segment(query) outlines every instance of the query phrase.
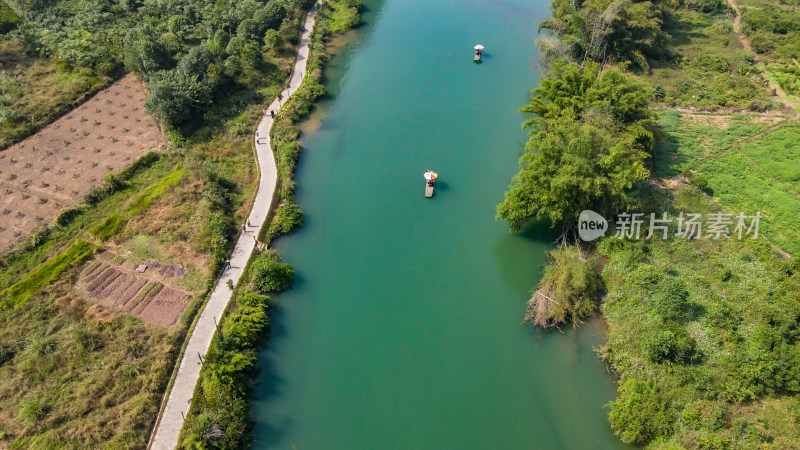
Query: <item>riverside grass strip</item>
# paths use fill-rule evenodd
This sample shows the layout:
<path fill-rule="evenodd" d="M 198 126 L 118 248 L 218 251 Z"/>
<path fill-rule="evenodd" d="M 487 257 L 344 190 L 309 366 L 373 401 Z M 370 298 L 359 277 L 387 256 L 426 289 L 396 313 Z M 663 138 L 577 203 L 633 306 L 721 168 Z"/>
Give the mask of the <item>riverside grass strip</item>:
<path fill-rule="evenodd" d="M 40 288 L 57 279 L 63 272 L 72 267 L 80 265 L 94 254 L 98 247 L 85 241 L 78 241 L 67 250 L 47 262 L 18 282 L 12 285 L 0 294 L 0 307 L 16 306 L 27 300 Z"/>

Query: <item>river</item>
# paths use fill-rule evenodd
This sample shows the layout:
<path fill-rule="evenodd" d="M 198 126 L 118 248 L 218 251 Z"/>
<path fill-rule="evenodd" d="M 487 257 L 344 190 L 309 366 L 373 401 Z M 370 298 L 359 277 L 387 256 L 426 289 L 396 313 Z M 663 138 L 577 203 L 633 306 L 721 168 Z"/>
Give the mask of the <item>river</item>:
<path fill-rule="evenodd" d="M 335 55 L 325 72 L 329 95 L 305 124 L 304 150 L 297 172 L 297 199 L 305 214 L 305 225 L 296 233 L 277 241 L 275 247 L 299 273 L 295 289 L 281 295 L 273 311 L 271 339 L 259 358 L 260 373 L 254 405 L 256 448 L 296 449 L 498 449 L 623 448 L 608 426 L 604 404 L 614 398 L 614 380 L 592 350 L 603 343 L 603 327 L 597 319 L 573 331 L 540 333 L 529 325 L 520 325 L 531 287 L 536 283 L 554 236 L 546 226 L 511 235 L 505 223 L 495 221 L 495 208 L 516 168 L 527 135 L 520 127 L 523 116 L 517 112 L 538 80 L 536 27 L 548 14 L 546 0 L 367 0 L 363 26 L 342 38 L 351 43 Z M 435 198 L 425 199 L 423 173 L 427 168 L 439 172 Z M 472 63 L 473 45 L 486 45 L 483 65 Z"/>

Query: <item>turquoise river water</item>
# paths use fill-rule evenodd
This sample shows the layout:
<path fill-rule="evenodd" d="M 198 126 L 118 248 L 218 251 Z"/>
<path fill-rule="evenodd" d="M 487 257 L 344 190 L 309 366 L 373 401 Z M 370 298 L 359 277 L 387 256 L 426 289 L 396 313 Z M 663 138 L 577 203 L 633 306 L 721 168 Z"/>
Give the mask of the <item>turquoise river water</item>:
<path fill-rule="evenodd" d="M 518 111 L 538 82 L 536 27 L 547 15 L 547 0 L 367 0 L 363 26 L 342 39 L 350 42 L 330 63 L 325 76 L 330 95 L 304 125 L 308 130 L 297 175 L 297 199 L 305 213 L 306 223 L 297 233 L 279 240 L 275 248 L 296 268 L 297 287 L 281 296 L 273 313 L 271 339 L 259 358 L 260 374 L 255 402 L 257 448 L 296 449 L 497 449 L 622 448 L 607 422 L 604 404 L 614 398 L 614 380 L 592 349 L 602 345 L 603 331 L 599 321 L 591 321 L 574 331 L 540 333 L 521 322 L 531 287 L 535 285 L 554 236 L 546 226 L 511 235 L 504 223 L 495 220 L 495 208 L 515 171 L 527 135 L 520 128 L 523 117 Z M 428 168 L 439 172 L 435 198 L 425 199 L 423 173 Z M 487 47 L 483 64 L 473 64 L 473 46 L 479 42 Z"/>

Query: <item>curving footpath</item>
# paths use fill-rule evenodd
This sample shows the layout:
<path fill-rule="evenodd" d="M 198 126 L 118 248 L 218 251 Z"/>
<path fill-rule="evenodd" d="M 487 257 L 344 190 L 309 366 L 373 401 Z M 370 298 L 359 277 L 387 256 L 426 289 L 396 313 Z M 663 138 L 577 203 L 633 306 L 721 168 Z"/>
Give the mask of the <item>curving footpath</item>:
<path fill-rule="evenodd" d="M 271 149 L 269 134 L 274 121 L 268 111 L 278 111 L 281 103 L 277 98 L 268 106 L 267 113 L 257 126 L 256 145 L 257 160 L 260 168 L 260 180 L 258 190 L 249 218 L 251 226 L 240 235 L 230 258 L 231 267 L 225 271 L 212 292 L 189 338 L 175 379 L 152 435 L 148 448 L 156 450 L 172 450 L 177 446 L 179 437 L 199 376 L 201 368 L 200 355 L 205 356 L 209 348 L 216 329 L 216 323 L 223 314 L 232 295 L 227 281 L 237 284 L 254 250 L 259 229 L 263 226 L 270 210 L 277 182 L 277 169 L 275 159 Z M 314 25 L 317 9 L 317 3 L 309 11 L 306 17 L 297 56 L 289 82 L 289 87 L 281 92 L 281 98 L 288 99 L 300 86 L 305 75 L 309 52 L 310 35 Z"/>

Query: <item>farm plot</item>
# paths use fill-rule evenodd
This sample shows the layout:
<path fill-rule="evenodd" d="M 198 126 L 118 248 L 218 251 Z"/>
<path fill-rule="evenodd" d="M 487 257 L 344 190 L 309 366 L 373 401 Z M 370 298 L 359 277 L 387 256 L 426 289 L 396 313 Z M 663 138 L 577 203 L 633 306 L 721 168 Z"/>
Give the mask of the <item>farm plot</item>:
<path fill-rule="evenodd" d="M 145 112 L 146 90 L 132 75 L 128 75 L 85 103 L 31 137 L 0 152 L 0 189 L 4 193 L 0 202 L 0 251 L 5 251 L 40 225 L 44 225 L 57 216 L 59 212 L 79 202 L 91 188 L 101 184 L 106 176 L 125 167 L 147 152 L 158 149 L 164 137 L 156 121 Z"/>
<path fill-rule="evenodd" d="M 108 258 L 99 257 L 81 272 L 78 285 L 78 289 L 84 292 L 89 298 L 98 302 L 102 305 L 139 318 L 147 322 L 167 327 L 175 325 L 191 298 L 191 294 L 167 284 L 163 281 L 163 277 L 170 278 L 180 270 L 173 266 L 163 266 L 153 275 L 143 275 L 129 271 L 104 260 Z"/>

